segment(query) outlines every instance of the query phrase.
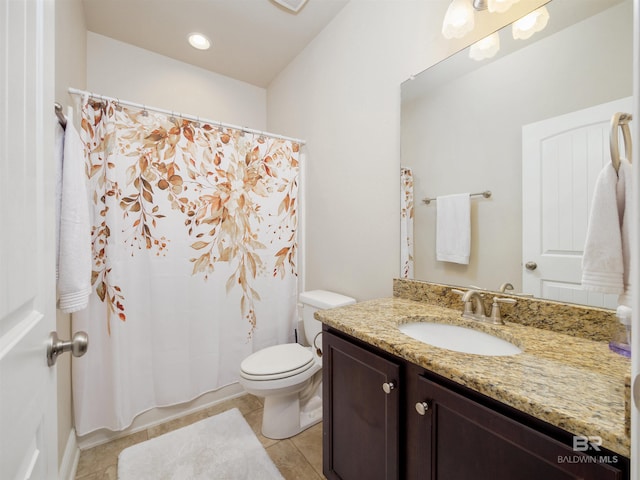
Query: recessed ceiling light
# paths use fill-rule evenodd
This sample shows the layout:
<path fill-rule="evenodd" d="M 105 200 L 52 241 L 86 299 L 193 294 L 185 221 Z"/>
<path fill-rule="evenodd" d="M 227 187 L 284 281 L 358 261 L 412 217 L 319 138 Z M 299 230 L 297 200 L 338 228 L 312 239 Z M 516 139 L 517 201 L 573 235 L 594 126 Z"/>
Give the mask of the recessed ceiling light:
<path fill-rule="evenodd" d="M 197 49 L 206 50 L 210 48 L 211 43 L 209 39 L 205 35 L 198 33 L 192 33 L 188 35 L 188 40 L 190 45 Z"/>

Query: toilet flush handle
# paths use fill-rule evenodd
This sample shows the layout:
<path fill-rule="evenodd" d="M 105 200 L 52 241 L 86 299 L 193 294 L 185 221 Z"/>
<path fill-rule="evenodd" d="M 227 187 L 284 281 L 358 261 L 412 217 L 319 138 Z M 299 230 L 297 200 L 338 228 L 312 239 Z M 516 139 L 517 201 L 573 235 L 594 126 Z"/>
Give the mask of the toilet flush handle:
<path fill-rule="evenodd" d="M 322 330 L 315 335 L 315 336 L 313 340 L 313 346 L 315 349 L 318 356 L 318 357 L 322 357 L 322 350 L 319 346 L 318 348 L 316 341 L 318 337 L 322 334 Z"/>

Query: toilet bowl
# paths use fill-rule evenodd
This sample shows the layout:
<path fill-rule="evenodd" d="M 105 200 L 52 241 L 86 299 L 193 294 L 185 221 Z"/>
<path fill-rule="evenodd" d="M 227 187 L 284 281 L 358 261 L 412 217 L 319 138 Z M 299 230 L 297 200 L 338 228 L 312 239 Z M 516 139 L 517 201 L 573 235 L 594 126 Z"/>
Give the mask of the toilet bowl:
<path fill-rule="evenodd" d="M 265 348 L 254 353 L 241 362 L 240 383 L 247 392 L 264 398 L 262 433 L 266 438 L 281 439 L 292 437 L 322 420 L 321 390 L 322 362 L 313 346 L 306 347 L 296 343 L 288 343 Z M 309 344 L 313 345 L 321 331 L 321 323 L 312 316 L 316 310 L 337 307 L 355 303 L 354 299 L 343 295 L 322 290 L 301 293 L 299 298 L 302 309 L 304 336 Z"/>

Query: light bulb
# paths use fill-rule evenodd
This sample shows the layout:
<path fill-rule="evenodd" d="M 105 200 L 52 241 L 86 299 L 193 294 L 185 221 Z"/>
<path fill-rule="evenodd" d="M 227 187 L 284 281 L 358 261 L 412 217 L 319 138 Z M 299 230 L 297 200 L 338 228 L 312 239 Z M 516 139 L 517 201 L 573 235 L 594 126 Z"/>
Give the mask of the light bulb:
<path fill-rule="evenodd" d="M 500 47 L 500 40 L 498 31 L 474 43 L 470 48 L 469 53 L 469 57 L 478 61 L 495 56 Z"/>
<path fill-rule="evenodd" d="M 542 30 L 545 28 L 549 20 L 549 14 L 547 9 L 543 6 L 525 16 L 513 23 L 512 28 L 513 39 L 529 39 L 533 34 Z"/>
<path fill-rule="evenodd" d="M 201 50 L 205 50 L 209 49 L 211 44 L 209 39 L 205 35 L 196 32 L 189 34 L 188 39 L 190 45 L 197 49 Z"/>
<path fill-rule="evenodd" d="M 488 0 L 488 8 L 489 12 L 494 13 L 502 13 L 507 11 L 511 6 L 520 0 Z"/>
<path fill-rule="evenodd" d="M 455 38 L 461 38 L 474 28 L 474 11 L 470 1 L 468 0 L 453 0 L 449 6 L 445 15 L 442 28 L 442 33 L 444 37 L 448 39 Z"/>

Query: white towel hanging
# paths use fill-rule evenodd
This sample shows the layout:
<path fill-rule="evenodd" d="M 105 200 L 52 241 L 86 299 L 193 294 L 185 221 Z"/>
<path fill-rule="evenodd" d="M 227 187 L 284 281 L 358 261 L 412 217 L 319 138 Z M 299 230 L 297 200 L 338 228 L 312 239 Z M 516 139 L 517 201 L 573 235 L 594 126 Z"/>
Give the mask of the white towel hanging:
<path fill-rule="evenodd" d="M 470 193 L 464 193 L 437 197 L 436 228 L 436 260 L 450 262 L 461 264 L 468 264 L 470 257 Z"/>
<path fill-rule="evenodd" d="M 58 229 L 59 233 L 58 263 L 58 307 L 66 314 L 86 308 L 91 290 L 91 239 L 88 198 L 86 187 L 84 161 L 84 147 L 79 135 L 73 124 L 73 112 L 70 107 L 67 114 L 67 124 L 64 134 L 63 158 L 61 163 L 60 188 Z"/>

